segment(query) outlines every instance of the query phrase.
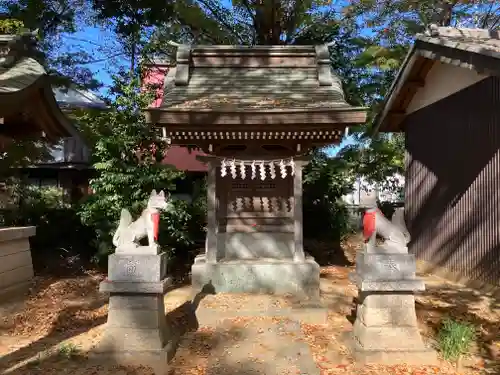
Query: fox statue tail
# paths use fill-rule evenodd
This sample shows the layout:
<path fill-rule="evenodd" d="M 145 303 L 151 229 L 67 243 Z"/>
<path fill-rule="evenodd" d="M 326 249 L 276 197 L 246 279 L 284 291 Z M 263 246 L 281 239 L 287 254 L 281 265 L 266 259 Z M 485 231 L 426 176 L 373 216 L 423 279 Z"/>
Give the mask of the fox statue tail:
<path fill-rule="evenodd" d="M 127 209 L 122 209 L 121 212 L 120 221 L 117 230 L 116 230 L 112 240 L 114 247 L 118 247 L 120 243 L 120 239 L 121 235 L 126 228 L 132 223 L 132 217 L 130 213 Z"/>

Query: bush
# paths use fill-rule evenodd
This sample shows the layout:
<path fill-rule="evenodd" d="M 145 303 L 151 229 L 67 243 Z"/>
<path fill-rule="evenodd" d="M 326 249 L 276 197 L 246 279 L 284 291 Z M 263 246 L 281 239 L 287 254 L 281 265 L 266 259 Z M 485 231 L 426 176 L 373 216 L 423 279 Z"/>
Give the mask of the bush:
<path fill-rule="evenodd" d="M 2 226 L 37 226 L 36 236 L 30 238 L 30 243 L 34 269 L 36 273 L 45 272 L 56 272 L 54 273 L 81 271 L 89 262 L 94 252 L 91 243 L 93 232 L 81 224 L 75 208 L 63 203 L 63 194 L 61 189 L 53 187 L 41 187 L 17 185 L 13 190 L 13 198 L 15 202 L 10 209 L 3 209 L 0 213 Z"/>
<path fill-rule="evenodd" d="M 345 205 L 341 200 L 341 197 L 351 191 L 354 180 L 346 166 L 342 160 L 328 157 L 324 152 L 316 151 L 313 156 L 311 161 L 304 171 L 303 200 L 304 237 L 310 239 L 332 241 L 339 242 L 347 234 L 351 232 L 352 228 L 350 224 L 349 213 Z"/>

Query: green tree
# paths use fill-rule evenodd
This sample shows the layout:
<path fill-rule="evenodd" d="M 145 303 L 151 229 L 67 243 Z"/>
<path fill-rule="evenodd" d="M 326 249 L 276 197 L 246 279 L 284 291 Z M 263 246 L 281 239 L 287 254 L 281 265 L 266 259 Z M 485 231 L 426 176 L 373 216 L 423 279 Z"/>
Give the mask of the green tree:
<path fill-rule="evenodd" d="M 130 77 L 129 72 L 123 72 L 114 78 L 114 84 L 110 94 L 115 98 L 107 111 L 82 113 L 78 120 L 79 126 L 91 145 L 93 166 L 98 175 L 90 181 L 92 193 L 82 205 L 79 213 L 83 223 L 96 229 L 96 245 L 99 249 L 98 257 L 109 254 L 112 250 L 111 241 L 122 208 L 128 208 L 133 215 L 138 215 L 143 208 L 152 189 L 171 191 L 175 189 L 174 180 L 182 176 L 181 172 L 175 171 L 161 163 L 167 147 L 165 141 L 159 138 L 153 127 L 145 121 L 144 110 L 151 101 L 152 97 L 148 92 L 141 91 L 138 79 Z"/>
<path fill-rule="evenodd" d="M 78 30 L 79 26 L 86 23 L 89 17 L 87 4 L 85 0 L 4 0 L 0 5 L 0 12 L 4 18 L 15 20 L 28 30 L 38 30 L 37 52 L 39 60 L 53 77 L 55 85 L 67 86 L 71 83 L 94 89 L 101 85 L 95 78 L 88 65 L 95 61 L 91 52 L 74 44 L 68 45 L 73 34 Z"/>
<path fill-rule="evenodd" d="M 366 50 L 359 55 L 355 63 L 370 72 L 372 82 L 379 84 L 378 90 L 372 92 L 366 132 L 360 131 L 355 135 L 357 142 L 344 148 L 339 154 L 348 161 L 355 173 L 362 175 L 370 181 L 385 184 L 388 188 L 395 186 L 392 177 L 395 173 L 404 173 L 404 134 L 382 134 L 372 135 L 372 122 L 376 114 L 380 110 L 384 97 L 417 33 L 423 32 L 431 24 L 442 26 L 475 27 L 498 29 L 500 25 L 500 5 L 487 0 L 454 0 L 424 1 L 402 0 L 380 2 L 373 0 L 357 0 L 344 8 L 344 17 L 360 19 L 371 31 L 371 42 Z"/>

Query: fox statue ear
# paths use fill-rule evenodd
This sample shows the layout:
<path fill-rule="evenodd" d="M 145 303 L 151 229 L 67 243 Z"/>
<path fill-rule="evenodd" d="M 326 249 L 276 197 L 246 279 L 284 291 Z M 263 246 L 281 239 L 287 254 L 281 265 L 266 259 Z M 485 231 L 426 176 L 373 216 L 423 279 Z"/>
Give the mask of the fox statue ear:
<path fill-rule="evenodd" d="M 150 196 L 156 196 L 157 194 L 156 190 L 154 189 L 153 189 Z"/>
<path fill-rule="evenodd" d="M 163 190 L 161 190 L 159 194 L 160 197 L 164 197 L 165 195 Z"/>

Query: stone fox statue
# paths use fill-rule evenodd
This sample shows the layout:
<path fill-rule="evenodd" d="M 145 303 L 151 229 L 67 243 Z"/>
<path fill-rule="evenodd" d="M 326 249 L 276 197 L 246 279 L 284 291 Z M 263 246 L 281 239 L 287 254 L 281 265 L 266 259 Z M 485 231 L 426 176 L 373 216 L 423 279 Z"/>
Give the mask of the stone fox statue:
<path fill-rule="evenodd" d="M 141 215 L 137 220 L 133 221 L 131 214 L 127 209 L 122 209 L 119 225 L 113 237 L 113 244 L 118 248 L 127 249 L 139 247 L 138 241 L 147 236 L 149 246 L 152 247 L 155 245 L 158 238 L 158 231 L 160 210 L 167 210 L 170 206 L 170 202 L 167 200 L 163 191 L 157 194 L 154 189 L 150 196 L 146 207 L 143 211 Z"/>
<path fill-rule="evenodd" d="M 374 207 L 367 210 L 363 218 L 363 234 L 366 242 L 370 240 L 374 234 L 378 234 L 386 240 L 388 240 L 405 245 L 410 241 L 410 235 L 406 227 L 404 219 L 404 208 L 397 208 L 394 213 L 391 222 L 386 218 L 378 208 Z"/>

